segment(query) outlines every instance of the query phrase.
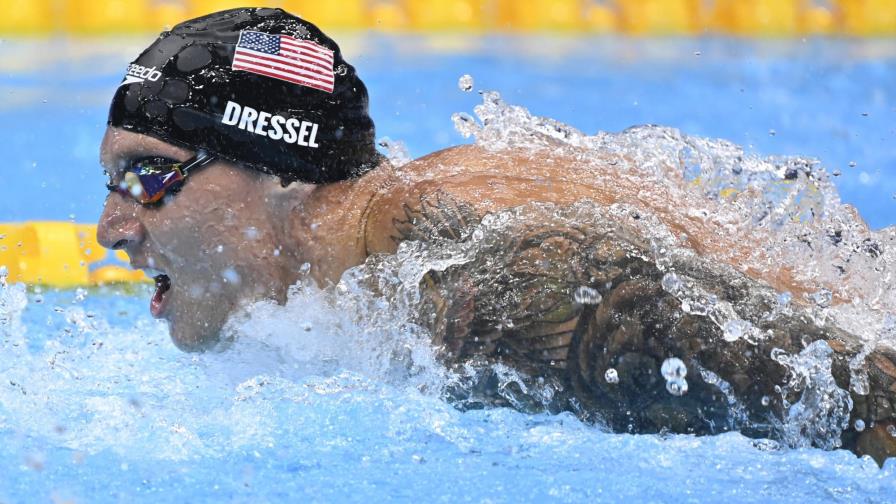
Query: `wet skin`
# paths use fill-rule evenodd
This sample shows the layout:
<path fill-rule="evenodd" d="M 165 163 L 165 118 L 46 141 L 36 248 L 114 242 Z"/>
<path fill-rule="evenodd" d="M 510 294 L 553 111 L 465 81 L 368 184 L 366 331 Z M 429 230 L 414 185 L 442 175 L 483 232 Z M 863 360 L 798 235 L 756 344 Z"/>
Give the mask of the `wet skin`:
<path fill-rule="evenodd" d="M 722 241 L 719 230 L 689 215 L 661 195 L 649 196 L 641 190 L 644 181 L 586 171 L 585 161 L 550 154 L 492 153 L 471 145 L 437 152 L 397 169 L 386 163 L 358 179 L 320 186 L 293 184 L 284 189 L 276 178 L 218 160 L 190 175 L 182 190 L 156 206 L 146 207 L 116 193 L 109 194 L 98 227 L 98 239 L 103 246 L 126 250 L 135 268 L 151 268 L 170 277 L 171 289 L 165 293 L 161 317 L 168 322 L 172 339 L 181 350 L 198 351 L 213 348 L 229 315 L 247 303 L 268 297 L 282 302 L 304 263 L 311 264 L 311 274 L 320 285 L 338 281 L 344 270 L 362 263 L 373 253 L 394 253 L 400 241 L 451 233 L 480 219 L 483 215 L 536 201 L 567 205 L 586 199 L 601 205 L 631 203 L 650 211 L 676 233 L 687 233 L 687 244 L 701 255 L 732 263 L 751 254 L 759 237 L 731 237 Z M 121 168 L 138 157 L 157 156 L 183 161 L 195 153 L 151 137 L 111 128 L 107 132 L 101 148 L 101 162 L 115 183 L 121 178 Z M 818 291 L 819 285 L 801 283 L 790 270 L 743 267 L 740 272 L 779 291 L 792 292 L 797 303 L 801 293 Z M 570 347 L 570 340 L 583 338 L 578 313 L 565 317 L 524 322 Z M 883 422 L 866 433 L 856 445 L 867 444 L 864 454 L 878 450 L 878 458 L 896 453 L 896 442 L 880 435 Z M 471 336 L 471 327 L 463 327 L 462 334 L 442 335 L 439 342 Z M 612 158 L 597 159 L 590 157 L 586 163 L 616 164 Z M 476 301 L 471 299 L 459 311 L 468 310 Z"/>

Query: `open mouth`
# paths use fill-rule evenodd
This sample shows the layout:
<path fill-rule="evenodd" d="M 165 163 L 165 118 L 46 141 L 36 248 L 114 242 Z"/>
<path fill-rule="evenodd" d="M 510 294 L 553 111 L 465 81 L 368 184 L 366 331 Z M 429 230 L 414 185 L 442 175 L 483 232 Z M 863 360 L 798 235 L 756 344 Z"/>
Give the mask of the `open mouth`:
<path fill-rule="evenodd" d="M 150 304 L 150 309 L 151 313 L 154 318 L 161 318 L 164 313 L 168 303 L 168 296 L 166 296 L 171 287 L 171 282 L 169 277 L 164 274 L 158 274 L 154 278 L 156 289 Z"/>

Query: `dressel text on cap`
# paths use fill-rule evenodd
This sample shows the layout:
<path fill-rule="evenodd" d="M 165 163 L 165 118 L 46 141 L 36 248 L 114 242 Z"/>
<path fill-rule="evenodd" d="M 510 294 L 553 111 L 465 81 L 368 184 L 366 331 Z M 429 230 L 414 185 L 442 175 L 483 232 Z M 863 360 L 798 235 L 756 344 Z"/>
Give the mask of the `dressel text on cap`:
<path fill-rule="evenodd" d="M 316 137 L 319 128 L 319 124 L 292 118 L 288 118 L 255 109 L 251 107 L 241 105 L 232 101 L 228 101 L 224 114 L 221 121 L 223 125 L 233 126 L 255 134 L 273 139 L 308 147 L 317 148 Z"/>

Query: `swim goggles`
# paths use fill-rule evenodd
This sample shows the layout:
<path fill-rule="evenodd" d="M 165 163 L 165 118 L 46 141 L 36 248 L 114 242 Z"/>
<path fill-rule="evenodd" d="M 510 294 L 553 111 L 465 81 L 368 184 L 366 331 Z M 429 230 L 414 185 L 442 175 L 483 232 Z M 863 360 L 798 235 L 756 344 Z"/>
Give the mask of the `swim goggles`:
<path fill-rule="evenodd" d="M 159 160 L 163 158 L 149 158 L 137 161 L 125 171 L 123 178 L 118 184 L 106 184 L 109 190 L 134 199 L 143 205 L 147 205 L 159 202 L 169 192 L 173 193 L 178 191 L 191 171 L 206 165 L 215 160 L 215 156 L 200 151 L 197 155 L 181 163 L 154 164 L 150 161 Z"/>

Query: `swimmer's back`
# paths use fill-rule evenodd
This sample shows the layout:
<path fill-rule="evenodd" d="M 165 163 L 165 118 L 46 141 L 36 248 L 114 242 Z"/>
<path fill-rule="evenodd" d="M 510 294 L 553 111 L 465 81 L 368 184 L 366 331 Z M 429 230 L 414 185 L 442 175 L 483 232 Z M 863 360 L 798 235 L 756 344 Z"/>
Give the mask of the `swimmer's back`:
<path fill-rule="evenodd" d="M 559 156 L 525 155 L 520 151 L 489 151 L 475 145 L 466 145 L 441 150 L 408 163 L 397 170 L 396 175 L 371 202 L 367 211 L 366 236 L 369 253 L 393 253 L 402 237 L 396 230 L 396 224 L 416 219 L 440 219 L 439 215 L 463 214 L 470 218 L 474 213 L 479 218 L 486 214 L 535 202 L 569 205 L 584 198 L 603 205 L 613 204 L 616 200 L 612 192 L 576 173 L 576 165 L 572 159 Z"/>

